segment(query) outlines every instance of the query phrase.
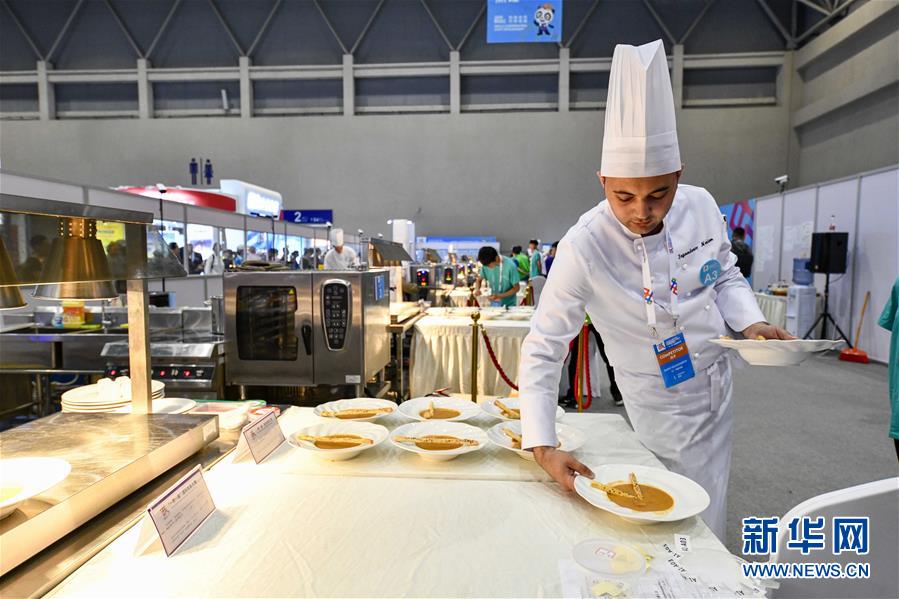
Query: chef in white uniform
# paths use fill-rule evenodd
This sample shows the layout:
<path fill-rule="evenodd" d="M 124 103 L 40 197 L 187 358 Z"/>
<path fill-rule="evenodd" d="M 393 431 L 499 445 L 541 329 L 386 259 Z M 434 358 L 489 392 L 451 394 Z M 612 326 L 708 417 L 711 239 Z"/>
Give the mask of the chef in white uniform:
<path fill-rule="evenodd" d="M 617 45 L 612 62 L 599 178 L 608 198 L 582 216 L 560 241 L 552 269 L 522 349 L 519 384 L 522 401 L 523 448 L 534 450 L 536 461 L 568 491 L 577 473 L 592 477 L 591 470 L 557 447 L 554 419 L 560 373 L 571 341 L 583 325 L 585 311 L 603 338 L 631 423 L 641 441 L 671 470 L 695 480 L 707 490 L 712 500 L 702 517 L 719 537 L 724 538 L 727 488 L 732 442 L 731 364 L 726 352 L 708 341 L 736 331 L 747 337 L 790 338 L 786 331 L 765 323 L 752 292 L 735 264 L 722 215 L 713 197 L 703 188 L 679 184 L 682 167 L 676 131 L 673 97 L 664 47 L 660 40 L 639 47 Z"/>
<path fill-rule="evenodd" d="M 344 246 L 344 233 L 342 229 L 332 229 L 330 233 L 330 240 L 333 246 L 326 254 L 324 258 L 324 268 L 327 270 L 341 270 L 354 269 L 358 264 L 358 258 L 356 253 L 352 248 Z"/>

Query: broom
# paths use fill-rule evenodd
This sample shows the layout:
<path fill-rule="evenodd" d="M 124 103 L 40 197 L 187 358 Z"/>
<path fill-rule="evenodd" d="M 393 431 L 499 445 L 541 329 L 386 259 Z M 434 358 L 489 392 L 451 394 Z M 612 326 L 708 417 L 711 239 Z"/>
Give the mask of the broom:
<path fill-rule="evenodd" d="M 870 298 L 870 291 L 867 291 L 865 297 L 859 323 L 856 332 L 854 347 L 842 350 L 839 357 L 840 360 L 852 362 L 865 363 L 869 362 L 868 356 L 865 351 L 858 349 L 860 334 L 865 314 Z"/>

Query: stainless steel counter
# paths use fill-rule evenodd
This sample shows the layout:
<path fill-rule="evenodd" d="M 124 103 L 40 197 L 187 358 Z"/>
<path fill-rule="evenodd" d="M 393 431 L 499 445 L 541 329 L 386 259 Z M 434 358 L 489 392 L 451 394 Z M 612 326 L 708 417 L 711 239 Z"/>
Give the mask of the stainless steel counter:
<path fill-rule="evenodd" d="M 15 513 L 0 521 L 0 544 L 4 545 L 4 561 L 16 559 L 12 552 L 22 552 L 21 545 L 34 543 L 33 534 L 51 535 L 50 543 L 84 522 L 81 527 L 47 547 L 0 578 L 0 596 L 28 596 L 45 592 L 121 533 L 125 526 L 141 513 L 150 500 L 198 462 L 208 467 L 236 445 L 237 433 L 212 442 L 219 435 L 214 417 L 189 415 L 56 414 L 2 433 L 3 457 L 32 456 L 60 457 L 70 462 L 73 471 L 66 480 L 41 495 L 41 500 L 27 500 Z"/>

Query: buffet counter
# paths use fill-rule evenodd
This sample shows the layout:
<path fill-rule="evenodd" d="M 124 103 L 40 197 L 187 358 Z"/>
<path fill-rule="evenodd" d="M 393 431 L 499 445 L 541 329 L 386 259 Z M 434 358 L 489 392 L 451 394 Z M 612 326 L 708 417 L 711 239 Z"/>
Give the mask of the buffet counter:
<path fill-rule="evenodd" d="M 49 596 L 145 596 L 149 597 L 202 596 L 571 596 L 589 588 L 589 577 L 579 573 L 572 559 L 572 548 L 581 540 L 598 538 L 630 543 L 652 557 L 649 571 L 634 583 L 648 592 L 677 574 L 666 563 L 674 532 L 689 535 L 693 549 L 725 550 L 700 518 L 652 526 L 633 525 L 545 482 L 536 465 L 495 446 L 442 463 L 427 463 L 414 456 L 403 460 L 385 444 L 348 462 L 314 462 L 308 454 L 285 443 L 261 465 L 224 459 L 205 474 L 217 510 L 173 557 L 167 557 L 158 541 L 151 548 L 137 552 L 140 525 L 129 530 L 53 590 Z M 575 453 L 591 465 L 614 462 L 660 465 L 619 416 L 568 413 L 562 422 L 589 432 L 589 443 Z M 309 408 L 289 408 L 279 421 L 286 436 L 315 419 Z M 391 429 L 399 420 L 381 420 Z"/>

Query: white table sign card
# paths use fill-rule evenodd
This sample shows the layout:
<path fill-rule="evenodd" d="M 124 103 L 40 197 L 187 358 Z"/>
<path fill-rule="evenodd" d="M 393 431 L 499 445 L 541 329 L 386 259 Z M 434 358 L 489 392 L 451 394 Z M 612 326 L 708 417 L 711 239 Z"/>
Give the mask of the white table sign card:
<path fill-rule="evenodd" d="M 216 508 L 204 478 L 201 467 L 197 465 L 157 499 L 150 503 L 147 509 L 148 516 L 158 534 L 152 535 L 152 531 L 145 521 L 138 543 L 138 552 L 142 553 L 155 542 L 156 535 L 161 542 L 167 556 L 171 556 L 193 535 L 214 512 Z"/>
<path fill-rule="evenodd" d="M 269 412 L 265 416 L 246 425 L 242 430 L 233 462 L 237 462 L 251 454 L 256 464 L 260 464 L 264 460 L 286 441 L 276 416 L 273 412 Z"/>

